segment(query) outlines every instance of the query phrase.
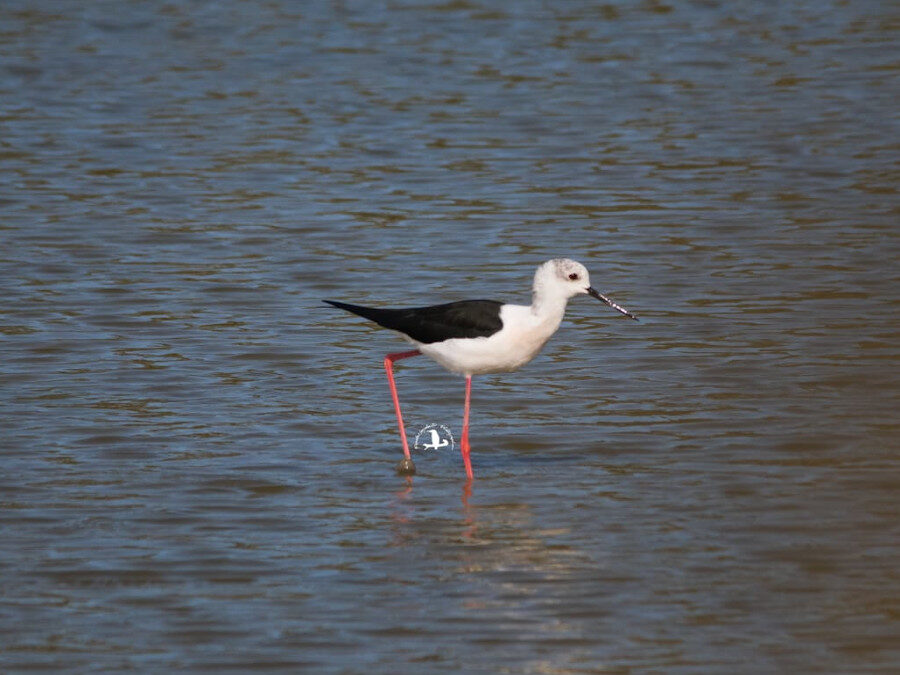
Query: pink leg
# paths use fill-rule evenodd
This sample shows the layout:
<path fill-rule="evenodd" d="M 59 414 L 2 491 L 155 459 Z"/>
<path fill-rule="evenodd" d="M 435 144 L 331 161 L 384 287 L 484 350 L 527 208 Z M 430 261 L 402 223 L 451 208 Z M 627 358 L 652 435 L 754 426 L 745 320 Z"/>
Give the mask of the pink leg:
<path fill-rule="evenodd" d="M 469 419 L 471 386 L 471 375 L 466 375 L 466 384 L 463 427 L 461 443 L 461 451 L 465 467 L 467 477 L 468 481 L 473 479 L 473 473 L 470 460 L 469 433 Z"/>
<path fill-rule="evenodd" d="M 392 366 L 393 362 L 401 359 L 415 356 L 422 353 L 418 350 L 411 350 L 411 351 L 389 354 L 384 358 L 384 363 L 390 387 L 398 423 L 400 433 L 402 440 L 404 454 L 406 459 L 409 460 L 410 456 L 405 428 L 403 423 L 400 405 L 397 391 L 393 375 Z"/>

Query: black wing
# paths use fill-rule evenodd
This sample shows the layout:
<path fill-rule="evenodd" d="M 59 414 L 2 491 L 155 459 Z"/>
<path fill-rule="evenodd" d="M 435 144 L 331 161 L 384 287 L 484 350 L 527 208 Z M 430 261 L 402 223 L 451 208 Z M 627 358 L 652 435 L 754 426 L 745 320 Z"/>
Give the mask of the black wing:
<path fill-rule="evenodd" d="M 417 342 L 428 344 L 454 338 L 488 337 L 499 331 L 503 325 L 499 315 L 502 303 L 490 300 L 470 300 L 417 308 L 395 309 L 384 309 L 365 307 L 341 302 L 325 300 L 324 302 L 366 318 L 383 327 L 404 333 Z"/>

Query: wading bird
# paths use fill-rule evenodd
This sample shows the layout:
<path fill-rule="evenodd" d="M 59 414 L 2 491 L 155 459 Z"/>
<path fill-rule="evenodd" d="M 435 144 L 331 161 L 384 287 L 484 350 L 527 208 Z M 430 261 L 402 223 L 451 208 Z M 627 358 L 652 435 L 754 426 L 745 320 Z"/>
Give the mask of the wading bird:
<path fill-rule="evenodd" d="M 388 354 L 384 361 L 403 446 L 404 458 L 397 469 L 401 474 L 411 475 L 416 471 L 411 459 L 392 367 L 395 361 L 422 354 L 430 357 L 448 370 L 465 376 L 465 397 L 461 451 L 467 477 L 472 480 L 469 440 L 469 418 L 472 375 L 514 371 L 530 361 L 557 330 L 563 318 L 568 299 L 583 293 L 592 296 L 632 319 L 637 320 L 635 316 L 591 287 L 587 269 L 580 263 L 567 259 L 554 259 L 541 264 L 535 272 L 531 306 L 509 304 L 488 300 L 467 300 L 431 306 L 401 309 L 374 308 L 327 300 L 329 304 L 368 319 L 383 327 L 396 331 L 417 347 L 413 350 Z"/>

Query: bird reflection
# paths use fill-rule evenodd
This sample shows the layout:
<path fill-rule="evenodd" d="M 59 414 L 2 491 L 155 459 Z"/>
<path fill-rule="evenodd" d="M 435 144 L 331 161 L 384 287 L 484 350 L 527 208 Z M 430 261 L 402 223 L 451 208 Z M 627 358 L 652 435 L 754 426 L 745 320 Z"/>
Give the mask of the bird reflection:
<path fill-rule="evenodd" d="M 394 503 L 391 512 L 391 518 L 397 524 L 406 525 L 414 521 L 415 505 L 413 500 L 414 476 L 404 476 L 402 487 L 394 492 Z M 465 527 L 461 535 L 467 539 L 475 537 L 477 530 L 476 508 L 470 502 L 473 492 L 473 480 L 468 480 L 463 483 L 460 499 L 461 503 L 462 523 Z"/>

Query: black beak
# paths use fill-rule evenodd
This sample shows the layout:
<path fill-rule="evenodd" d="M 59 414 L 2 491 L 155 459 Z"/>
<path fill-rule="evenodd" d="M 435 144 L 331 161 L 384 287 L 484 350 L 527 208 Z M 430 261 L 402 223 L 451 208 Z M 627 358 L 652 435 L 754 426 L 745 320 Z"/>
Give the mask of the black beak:
<path fill-rule="evenodd" d="M 622 307 L 601 294 L 595 289 L 591 287 L 587 287 L 587 293 L 596 298 L 612 308 L 633 319 L 638 322 L 637 317 Z"/>

